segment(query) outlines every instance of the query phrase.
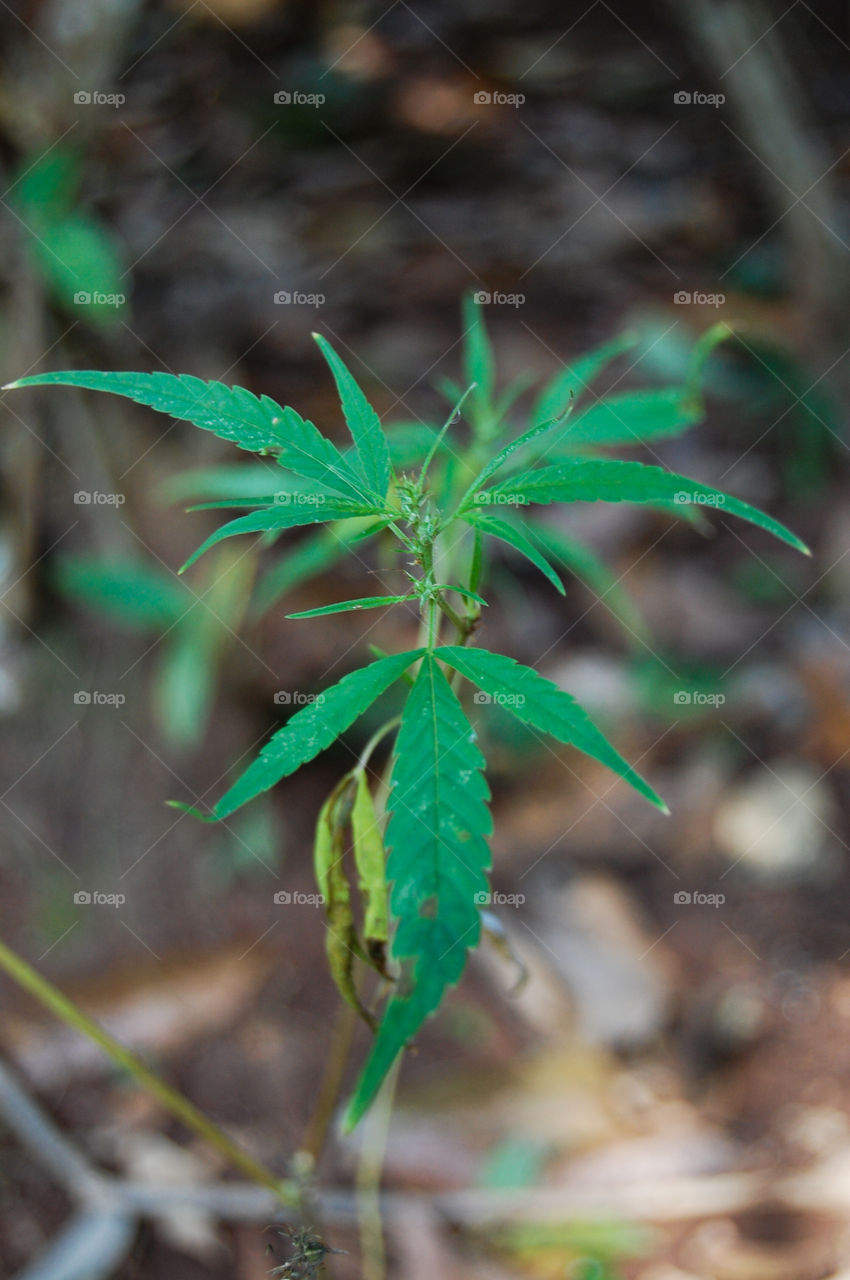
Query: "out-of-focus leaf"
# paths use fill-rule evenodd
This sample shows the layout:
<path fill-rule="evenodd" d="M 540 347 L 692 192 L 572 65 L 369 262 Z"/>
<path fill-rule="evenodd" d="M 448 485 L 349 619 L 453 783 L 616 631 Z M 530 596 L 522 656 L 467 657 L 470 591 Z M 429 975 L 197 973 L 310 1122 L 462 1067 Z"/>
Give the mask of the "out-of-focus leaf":
<path fill-rule="evenodd" d="M 108 561 L 86 556 L 67 556 L 59 559 L 54 570 L 55 583 L 64 594 L 127 625 L 142 629 L 166 629 L 192 606 L 193 595 L 175 576 L 137 560 Z"/>

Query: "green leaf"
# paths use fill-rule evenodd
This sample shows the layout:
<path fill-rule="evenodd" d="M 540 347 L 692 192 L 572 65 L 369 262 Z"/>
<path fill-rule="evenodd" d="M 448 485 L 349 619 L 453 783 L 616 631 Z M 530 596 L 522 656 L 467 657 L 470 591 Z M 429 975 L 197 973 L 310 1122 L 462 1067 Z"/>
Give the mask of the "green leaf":
<path fill-rule="evenodd" d="M 701 402 L 677 386 L 612 396 L 598 402 L 574 418 L 559 431 L 552 451 L 553 461 L 558 455 L 556 450 L 571 449 L 579 445 L 634 445 L 653 440 L 678 435 L 702 419 L 704 413 Z"/>
<path fill-rule="evenodd" d="M 254 575 L 254 565 L 233 546 L 224 546 L 207 564 L 206 573 L 195 594 L 188 591 L 182 615 L 163 642 L 161 663 L 154 682 L 153 699 L 158 719 L 168 740 L 182 748 L 194 745 L 204 734 L 214 703 L 220 678 L 220 664 L 225 653 L 234 644 L 249 598 Z"/>
<path fill-rule="evenodd" d="M 562 415 L 570 403 L 572 397 L 577 403 L 597 375 L 613 360 L 636 345 L 638 336 L 627 333 L 586 354 L 564 369 L 547 384 L 534 407 L 531 419 L 533 425 L 540 425 Z"/>
<path fill-rule="evenodd" d="M 34 161 L 28 157 L 22 166 L 22 170 L 13 181 L 7 195 L 9 202 L 29 216 L 43 223 L 59 221 L 73 210 L 82 178 L 81 154 L 75 149 L 59 145 L 52 147 Z"/>
<path fill-rule="evenodd" d="M 307 705 L 294 714 L 282 729 L 276 732 L 249 767 L 218 802 L 206 820 L 217 821 L 225 818 L 329 747 L 383 692 L 391 686 L 424 651 L 418 649 L 380 659 L 343 677 L 337 684 L 324 691 L 316 701 Z"/>
<path fill-rule="evenodd" d="M 117 394 L 181 420 L 188 421 L 246 450 L 279 452 L 281 462 L 295 473 L 315 480 L 352 500 L 368 500 L 363 482 L 351 469 L 335 446 L 290 407 L 282 408 L 267 396 L 257 397 L 242 387 L 230 387 L 218 382 L 206 382 L 190 375 L 155 373 L 79 371 L 49 373 L 23 378 L 7 385 L 6 389 L 45 385 L 65 385 Z"/>
<path fill-rule="evenodd" d="M 333 374 L 340 397 L 344 416 L 356 448 L 361 471 L 368 487 L 383 500 L 387 494 L 392 473 L 389 449 L 379 417 L 344 363 L 323 336 L 314 333 L 315 339 Z"/>
<path fill-rule="evenodd" d="M 473 494 L 480 490 L 487 481 L 514 453 L 523 448 L 537 437 L 551 430 L 562 423 L 569 412 L 569 407 L 567 412 L 559 418 L 533 426 L 509 442 L 490 459 L 471 482 L 458 505 L 460 511 L 464 508 Z"/>
<path fill-rule="evenodd" d="M 326 953 L 332 977 L 343 999 L 363 1017 L 371 1027 L 375 1020 L 362 1006 L 354 981 L 353 966 L 359 945 L 356 935 L 348 882 L 344 871 L 345 831 L 351 801 L 352 779 L 348 775 L 321 808 L 316 828 L 314 846 L 314 868 L 319 889 L 325 900 L 326 928 Z"/>
<path fill-rule="evenodd" d="M 410 594 L 359 598 L 286 615 L 288 619 L 303 619 L 329 615 L 344 612 L 384 607 L 405 602 L 413 598 Z"/>
<path fill-rule="evenodd" d="M 597 598 L 617 619 L 631 636 L 641 639 L 646 638 L 646 626 L 632 598 L 622 586 L 614 572 L 582 542 L 546 525 L 528 521 L 521 525 L 549 556 L 587 585 Z"/>
<path fill-rule="evenodd" d="M 466 517 L 467 522 L 486 533 L 508 544 L 527 558 L 552 584 L 561 595 L 565 595 L 565 589 L 559 575 L 521 529 L 495 517 L 480 513 L 472 518 Z"/>
<path fill-rule="evenodd" d="M 181 574 L 209 549 L 224 539 L 246 533 L 264 533 L 284 530 L 301 526 L 369 515 L 382 514 L 378 508 L 348 503 L 331 497 L 325 503 L 304 503 L 278 504 L 235 519 L 222 526 L 207 538 L 180 569 Z"/>
<path fill-rule="evenodd" d="M 487 893 L 486 871 L 490 861 L 487 839 L 490 834 L 489 791 L 483 775 L 484 761 L 462 707 L 432 654 L 426 654 L 404 709 L 396 746 L 396 758 L 390 787 L 387 876 L 392 883 L 391 911 L 398 923 L 391 948 L 402 972 L 386 1008 L 372 1049 L 346 1113 L 345 1126 L 350 1131 L 366 1111 L 400 1050 L 441 1002 L 445 989 L 458 981 L 465 965 L 467 949 L 477 944 L 480 931 L 479 905 Z"/>
<path fill-rule="evenodd" d="M 101 560 L 94 557 L 69 556 L 60 558 L 54 571 L 56 584 L 63 593 L 114 618 L 119 622 L 143 629 L 167 629 L 192 606 L 193 597 L 190 591 L 172 575 L 137 560 Z"/>
<path fill-rule="evenodd" d="M 287 593 L 335 564 L 351 547 L 374 536 L 387 526 L 384 520 L 370 523 L 357 533 L 342 533 L 343 529 L 352 529 L 352 525 L 335 525 L 306 537 L 269 569 L 259 582 L 252 612 L 255 619 L 261 616 Z"/>
<path fill-rule="evenodd" d="M 464 367 L 466 384 L 476 383 L 476 388 L 473 394 L 472 401 L 475 410 L 476 424 L 479 428 L 488 425 L 484 420 L 491 410 L 495 381 L 495 365 L 492 347 L 487 332 L 481 307 L 475 300 L 475 294 L 468 293 L 463 299 L 464 347 Z"/>
<path fill-rule="evenodd" d="M 157 497 L 167 504 L 189 501 L 212 501 L 233 497 L 249 499 L 268 493 L 270 489 L 282 487 L 284 483 L 293 489 L 297 486 L 305 491 L 319 490 L 317 483 L 289 474 L 284 481 L 277 460 L 269 459 L 263 461 L 229 464 L 203 468 L 195 468 L 167 476 L 157 484 Z"/>
<path fill-rule="evenodd" d="M 514 659 L 485 650 L 448 646 L 435 650 L 437 656 L 528 725 L 580 750 L 608 767 L 664 812 L 668 811 L 664 802 L 608 741 L 573 697 L 531 668 L 518 663 Z"/>
<path fill-rule="evenodd" d="M 358 886 L 364 902 L 363 938 L 369 956 L 376 962 L 380 972 L 385 968 L 383 954 L 388 938 L 388 898 L 385 851 L 379 822 L 365 772 L 362 768 L 357 775 L 357 788 L 351 815 L 351 822 L 355 864 L 358 874 Z"/>
<path fill-rule="evenodd" d="M 753 523 L 805 554 L 811 554 L 804 543 L 778 521 L 746 503 L 712 487 L 661 468 L 632 461 L 577 458 L 571 461 L 530 471 L 504 481 L 476 497 L 482 500 L 474 505 L 487 505 L 492 502 L 539 503 L 591 501 L 650 503 L 673 501 L 679 504 L 715 508 Z"/>
<path fill-rule="evenodd" d="M 34 228 L 36 233 L 28 242 L 29 252 L 39 272 L 57 301 L 78 319 L 91 321 L 97 324 L 116 324 L 124 307 L 124 281 L 119 250 L 107 228 L 97 220 L 80 213 L 73 213 L 58 222 Z"/>
<path fill-rule="evenodd" d="M 423 423 L 398 423 L 387 428 L 387 441 L 393 466 L 399 470 L 411 468 L 423 460 L 437 439 L 438 432 L 436 428 Z M 445 450 L 447 446 L 444 443 L 438 446 L 438 452 Z"/>

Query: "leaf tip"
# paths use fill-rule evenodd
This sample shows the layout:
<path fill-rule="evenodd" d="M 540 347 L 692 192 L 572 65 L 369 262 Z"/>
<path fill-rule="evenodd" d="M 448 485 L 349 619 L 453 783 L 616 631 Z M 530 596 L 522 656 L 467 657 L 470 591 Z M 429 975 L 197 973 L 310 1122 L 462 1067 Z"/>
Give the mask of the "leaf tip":
<path fill-rule="evenodd" d="M 204 814 L 195 807 L 184 802 L 173 800 L 167 800 L 165 803 L 167 807 L 173 808 L 186 813 L 195 818 L 206 823 L 218 821 L 214 814 Z"/>
<path fill-rule="evenodd" d="M 7 384 L 3 384 L 0 390 L 17 389 L 20 385 L 20 380 L 16 380 Z"/>

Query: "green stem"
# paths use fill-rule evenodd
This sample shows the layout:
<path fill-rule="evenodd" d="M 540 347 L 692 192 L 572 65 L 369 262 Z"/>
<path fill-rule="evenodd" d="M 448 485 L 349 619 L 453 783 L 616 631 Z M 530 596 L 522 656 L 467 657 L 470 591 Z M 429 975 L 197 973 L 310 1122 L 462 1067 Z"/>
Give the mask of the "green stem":
<path fill-rule="evenodd" d="M 401 715 L 396 715 L 386 722 L 372 735 L 360 755 L 358 761 L 358 768 L 366 768 L 374 751 L 384 737 L 401 723 Z"/>
<path fill-rule="evenodd" d="M 228 1136 L 186 1098 L 163 1081 L 140 1058 L 117 1041 L 97 1023 L 87 1016 L 74 1003 L 5 944 L 0 941 L 0 967 L 16 982 L 65 1024 L 84 1035 L 99 1046 L 115 1064 L 129 1072 L 140 1086 L 157 1099 L 168 1111 L 211 1145 L 255 1183 L 269 1188 L 287 1208 L 292 1206 L 294 1197 L 287 1183 L 234 1144 Z"/>

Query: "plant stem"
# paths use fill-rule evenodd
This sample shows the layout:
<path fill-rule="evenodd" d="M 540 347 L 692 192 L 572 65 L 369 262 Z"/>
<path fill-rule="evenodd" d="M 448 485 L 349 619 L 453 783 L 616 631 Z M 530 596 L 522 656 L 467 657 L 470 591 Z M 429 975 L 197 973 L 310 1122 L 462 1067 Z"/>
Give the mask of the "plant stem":
<path fill-rule="evenodd" d="M 158 1076 L 135 1054 L 117 1041 L 97 1023 L 86 1015 L 67 997 L 0 940 L 0 968 L 66 1025 L 86 1036 L 100 1047 L 115 1064 L 129 1072 L 139 1085 L 156 1098 L 168 1111 L 211 1145 L 254 1182 L 271 1189 L 285 1206 L 290 1207 L 294 1200 L 289 1185 L 236 1145 L 222 1130 L 187 1099 Z"/>
<path fill-rule="evenodd" d="M 313 1164 L 317 1165 L 323 1149 L 342 1082 L 350 1050 L 357 1018 L 355 1010 L 349 1004 L 342 1004 L 338 1014 L 317 1101 L 309 1122 L 302 1148 L 312 1158 Z"/>
<path fill-rule="evenodd" d="M 380 1200 L 380 1185 L 397 1082 L 402 1058 L 400 1053 L 384 1082 L 368 1120 L 356 1174 L 357 1213 L 361 1245 L 361 1280 L 386 1280 L 386 1261 Z"/>

